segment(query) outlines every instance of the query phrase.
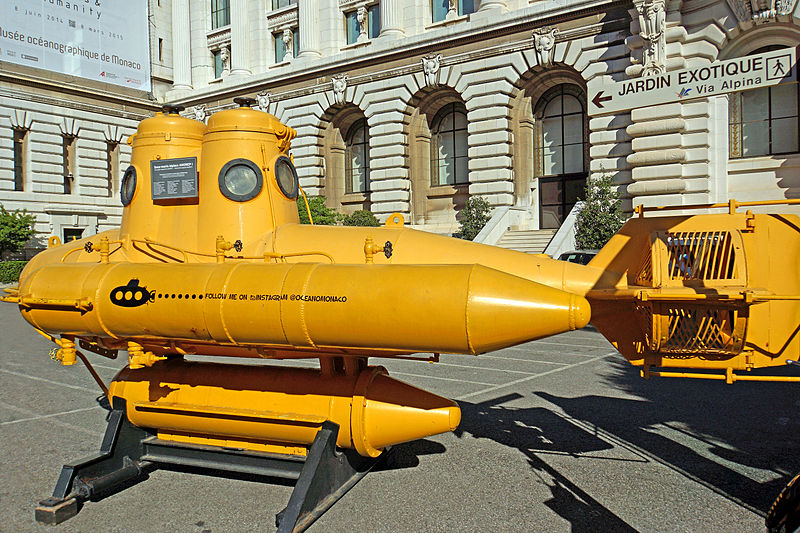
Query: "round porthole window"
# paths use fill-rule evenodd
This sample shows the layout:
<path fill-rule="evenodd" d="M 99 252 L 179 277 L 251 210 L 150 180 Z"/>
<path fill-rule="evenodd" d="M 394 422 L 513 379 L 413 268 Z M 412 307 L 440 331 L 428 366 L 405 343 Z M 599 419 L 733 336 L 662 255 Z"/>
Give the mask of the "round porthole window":
<path fill-rule="evenodd" d="M 278 185 L 283 194 L 290 199 L 294 199 L 298 196 L 299 182 L 297 172 L 290 159 L 285 156 L 279 156 L 275 165 L 275 174 Z"/>
<path fill-rule="evenodd" d="M 232 200 L 242 202 L 250 200 L 259 194 L 262 188 L 263 182 L 263 176 L 261 170 L 256 164 L 249 160 L 245 159 L 235 159 L 225 164 L 220 171 L 219 176 L 219 186 L 223 195 Z"/>
<path fill-rule="evenodd" d="M 120 189 L 121 202 L 123 206 L 128 206 L 132 200 L 136 189 L 137 173 L 134 166 L 129 166 L 124 173 L 123 176 Z"/>

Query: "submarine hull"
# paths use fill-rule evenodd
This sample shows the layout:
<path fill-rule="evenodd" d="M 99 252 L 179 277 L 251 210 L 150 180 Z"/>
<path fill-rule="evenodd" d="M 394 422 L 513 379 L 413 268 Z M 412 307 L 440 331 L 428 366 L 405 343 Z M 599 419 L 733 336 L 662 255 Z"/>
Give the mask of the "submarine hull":
<path fill-rule="evenodd" d="M 174 342 L 199 343 L 295 350 L 327 351 L 354 349 L 405 353 L 422 351 L 477 354 L 585 326 L 589 319 L 589 304 L 582 297 L 478 265 L 345 265 L 228 262 L 220 264 L 161 265 L 157 264 L 65 264 L 45 266 L 28 275 L 19 291 L 23 317 L 40 330 L 53 334 L 135 341 L 167 348 Z M 67 302 L 79 302 L 71 309 Z"/>

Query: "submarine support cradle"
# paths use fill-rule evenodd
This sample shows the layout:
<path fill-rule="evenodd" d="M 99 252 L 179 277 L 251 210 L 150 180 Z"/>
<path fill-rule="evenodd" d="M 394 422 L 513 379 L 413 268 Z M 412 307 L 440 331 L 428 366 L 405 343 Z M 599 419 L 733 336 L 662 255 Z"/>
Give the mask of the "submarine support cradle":
<path fill-rule="evenodd" d="M 265 477 L 297 480 L 286 507 L 275 516 L 276 533 L 301 533 L 309 527 L 344 495 L 390 452 L 387 448 L 379 457 L 363 457 L 354 450 L 336 448 L 339 425 L 329 421 L 324 422 L 305 457 L 287 454 L 241 450 L 160 440 L 151 432 L 133 425 L 127 420 L 127 407 L 124 399 L 115 396 L 99 453 L 63 466 L 52 497 L 42 500 L 35 510 L 35 521 L 49 525 L 56 525 L 76 516 L 84 502 L 99 500 L 147 479 L 149 473 L 160 465 L 198 468 L 227 473 L 248 474 Z"/>

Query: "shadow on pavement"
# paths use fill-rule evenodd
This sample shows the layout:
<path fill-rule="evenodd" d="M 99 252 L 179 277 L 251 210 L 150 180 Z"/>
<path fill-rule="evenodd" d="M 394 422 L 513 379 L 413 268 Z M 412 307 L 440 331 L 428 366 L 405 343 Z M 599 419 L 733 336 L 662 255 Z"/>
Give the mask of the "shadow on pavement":
<path fill-rule="evenodd" d="M 571 455 L 612 448 L 610 444 L 577 427 L 545 408 L 511 408 L 500 405 L 522 397 L 518 394 L 510 394 L 491 400 L 475 404 L 463 401 L 459 402 L 462 412 L 462 422 L 456 432 L 459 437 L 466 433 L 478 438 L 487 438 L 507 446 L 517 449 L 525 455 L 531 467 L 542 482 L 548 486 L 553 497 L 543 503 L 570 523 L 573 532 L 599 531 L 608 532 L 635 532 L 637 531 L 573 483 L 560 472 L 538 457 L 538 453 L 557 453 Z"/>
<path fill-rule="evenodd" d="M 780 490 L 800 468 L 800 396 L 797 384 L 741 382 L 730 385 L 716 381 L 666 378 L 645 380 L 639 377 L 637 369 L 622 361 L 613 363 L 613 374 L 607 377 L 609 384 L 639 397 L 639 399 L 587 396 L 576 398 L 565 398 L 543 393 L 536 393 L 542 398 L 560 407 L 570 416 L 586 422 L 634 445 L 665 465 L 762 515 L 766 513 Z M 780 369 L 785 373 L 798 372 Z"/>
<path fill-rule="evenodd" d="M 613 362 L 607 382 L 637 398 L 597 396 L 562 397 L 543 392 L 534 394 L 563 410 L 566 415 L 558 414 L 545 407 L 517 408 L 501 405 L 523 397 L 517 393 L 476 404 L 460 402 L 464 418 L 457 434 L 468 433 L 479 438 L 487 438 L 522 452 L 553 493 L 553 498 L 545 504 L 573 524 L 573 530 L 633 531 L 628 525 L 539 458 L 544 454 L 578 455 L 612 448 L 615 439 L 640 457 L 636 461 L 656 461 L 742 506 L 764 516 L 781 489 L 800 469 L 800 404 L 797 384 L 740 382 L 730 386 L 722 382 L 688 379 L 641 379 L 636 368 L 623 361 Z"/>
<path fill-rule="evenodd" d="M 396 470 L 417 467 L 420 463 L 420 456 L 439 454 L 446 453 L 446 447 L 439 443 L 430 440 L 423 439 L 393 446 L 385 455 L 384 459 L 379 462 L 373 470 L 373 472 Z"/>

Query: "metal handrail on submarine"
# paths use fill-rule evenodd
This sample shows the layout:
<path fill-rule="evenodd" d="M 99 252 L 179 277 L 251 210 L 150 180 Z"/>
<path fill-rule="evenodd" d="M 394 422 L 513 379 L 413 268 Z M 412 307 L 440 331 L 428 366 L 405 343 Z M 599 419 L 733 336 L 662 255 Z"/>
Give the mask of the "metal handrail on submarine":
<path fill-rule="evenodd" d="M 732 202 L 727 213 L 644 218 L 645 207 L 585 266 L 403 228 L 401 215 L 392 215 L 384 228 L 364 228 L 300 225 L 297 212 L 298 175 L 288 151 L 296 132 L 270 115 L 251 108 L 251 99 L 237 99 L 241 107 L 212 114 L 207 125 L 181 116 L 175 107 L 143 121 L 131 139 L 132 157 L 121 184 L 123 216 L 120 228 L 64 245 L 55 244 L 32 259 L 4 301 L 17 304 L 24 319 L 59 346 L 54 356 L 65 365 L 88 361 L 78 347 L 109 358 L 126 349 L 129 364 L 105 387 L 113 412 L 100 454 L 90 460 L 64 466 L 53 496 L 37 508 L 37 520 L 55 524 L 75 515 L 81 503 L 142 477 L 153 464 L 173 463 L 299 479 L 289 504 L 278 518 L 279 531 L 302 531 L 353 484 L 392 445 L 456 429 L 461 413 L 454 402 L 391 378 L 383 367 L 368 365 L 368 357 L 410 357 L 419 353 L 458 353 L 475 355 L 583 327 L 590 322 L 645 376 L 681 376 L 728 380 L 764 380 L 748 371 L 792 363 L 800 350 L 800 274 L 800 219 L 794 215 L 740 213 Z M 319 369 L 185 360 L 188 354 L 267 359 L 318 358 Z M 797 381 L 794 377 L 774 376 L 767 379 Z"/>

